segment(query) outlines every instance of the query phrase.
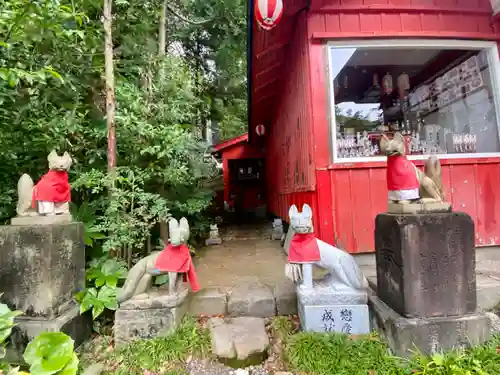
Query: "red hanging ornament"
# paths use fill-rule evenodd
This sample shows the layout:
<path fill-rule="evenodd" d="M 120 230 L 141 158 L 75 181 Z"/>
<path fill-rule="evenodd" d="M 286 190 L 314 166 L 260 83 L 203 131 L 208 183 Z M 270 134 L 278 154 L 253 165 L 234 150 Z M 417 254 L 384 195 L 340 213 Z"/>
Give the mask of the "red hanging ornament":
<path fill-rule="evenodd" d="M 276 26 L 282 18 L 283 12 L 283 0 L 255 0 L 255 17 L 257 21 L 261 28 L 265 30 L 269 30 Z"/>

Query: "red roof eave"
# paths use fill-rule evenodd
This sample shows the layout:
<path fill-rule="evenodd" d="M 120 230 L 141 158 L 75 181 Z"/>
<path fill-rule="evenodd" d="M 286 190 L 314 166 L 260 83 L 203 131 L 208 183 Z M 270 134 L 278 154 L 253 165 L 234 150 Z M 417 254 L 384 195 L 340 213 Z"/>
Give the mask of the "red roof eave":
<path fill-rule="evenodd" d="M 215 145 L 212 149 L 212 153 L 216 153 L 226 149 L 237 145 L 241 143 L 248 142 L 248 133 L 236 137 L 219 144 Z"/>

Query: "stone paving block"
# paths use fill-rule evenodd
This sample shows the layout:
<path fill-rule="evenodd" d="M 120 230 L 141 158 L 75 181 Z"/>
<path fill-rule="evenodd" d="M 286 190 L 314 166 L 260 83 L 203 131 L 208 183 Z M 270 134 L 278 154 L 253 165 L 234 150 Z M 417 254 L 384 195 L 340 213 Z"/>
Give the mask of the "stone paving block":
<path fill-rule="evenodd" d="M 189 310 L 190 313 L 197 316 L 202 315 L 225 315 L 227 311 L 227 296 L 225 291 L 219 288 L 213 287 L 203 289 L 196 293 L 192 295 Z"/>
<path fill-rule="evenodd" d="M 293 282 L 285 280 L 274 286 L 273 291 L 276 303 L 277 315 L 290 315 L 297 314 L 297 295 L 296 288 Z"/>
<path fill-rule="evenodd" d="M 228 298 L 228 315 L 232 316 L 271 317 L 276 315 L 276 304 L 272 289 L 265 285 L 256 283 L 251 283 L 249 284 L 242 284 L 233 288 L 230 292 Z"/>
<path fill-rule="evenodd" d="M 267 358 L 267 353 L 270 343 L 269 338 L 266 331 L 264 319 L 252 317 L 240 317 L 227 319 L 217 318 L 211 318 L 208 323 L 210 331 L 211 341 L 213 353 L 223 362 L 233 367 L 241 367 L 258 364 Z"/>

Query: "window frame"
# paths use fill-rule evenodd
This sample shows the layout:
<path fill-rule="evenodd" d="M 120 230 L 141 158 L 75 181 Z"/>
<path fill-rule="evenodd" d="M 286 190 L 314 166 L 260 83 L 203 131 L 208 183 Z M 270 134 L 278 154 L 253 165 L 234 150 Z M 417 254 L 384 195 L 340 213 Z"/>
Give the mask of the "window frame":
<path fill-rule="evenodd" d="M 438 48 L 443 50 L 458 49 L 465 49 L 481 51 L 486 49 L 488 65 L 490 71 L 490 82 L 493 95 L 493 103 L 495 110 L 495 114 L 497 125 L 497 135 L 500 141 L 500 57 L 497 43 L 493 41 L 475 40 L 440 39 L 389 39 L 364 40 L 354 39 L 345 40 L 329 41 L 326 44 L 328 63 L 326 76 L 328 80 L 328 90 L 329 118 L 330 150 L 331 160 L 333 164 L 342 163 L 379 162 L 387 160 L 385 156 L 367 156 L 344 158 L 337 157 L 337 131 L 335 111 L 334 86 L 332 75 L 332 57 L 331 50 L 334 48 L 357 48 L 404 49 L 402 48 L 425 49 Z M 500 149 L 498 152 L 480 153 L 458 153 L 434 154 L 440 159 L 454 159 L 500 157 Z M 408 155 L 409 160 L 425 160 L 429 157 L 428 153 L 423 155 Z"/>

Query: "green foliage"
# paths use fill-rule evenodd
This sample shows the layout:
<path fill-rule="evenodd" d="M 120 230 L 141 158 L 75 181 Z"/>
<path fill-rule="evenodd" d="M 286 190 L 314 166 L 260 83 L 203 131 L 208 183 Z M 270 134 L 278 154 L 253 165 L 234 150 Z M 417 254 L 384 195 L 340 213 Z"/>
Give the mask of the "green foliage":
<path fill-rule="evenodd" d="M 45 332 L 37 336 L 33 341 L 29 343 L 25 351 L 24 356 L 25 361 L 30 367 L 30 371 L 31 375 L 74 375 L 77 373 L 79 360 L 74 350 L 74 341 L 68 336 L 61 332 Z"/>
<path fill-rule="evenodd" d="M 86 273 L 87 284 L 87 288 L 81 291 L 75 296 L 75 300 L 80 304 L 80 314 L 92 309 L 92 315 L 94 320 L 102 314 L 105 309 L 114 310 L 118 309 L 117 294 L 117 287 L 120 281 L 124 280 L 127 275 L 127 267 L 123 261 L 116 259 L 108 259 L 105 257 L 92 261 Z"/>
<path fill-rule="evenodd" d="M 72 215 L 75 220 L 84 223 L 84 242 L 86 246 L 91 247 L 98 241 L 106 238 L 106 236 L 100 231 L 96 224 L 96 207 L 92 206 L 89 202 L 84 202 L 78 207 L 72 203 L 71 203 L 70 207 Z"/>
<path fill-rule="evenodd" d="M 5 355 L 5 342 L 10 335 L 12 331 L 12 329 L 15 325 L 14 321 L 15 317 L 22 315 L 22 312 L 18 311 L 11 311 L 7 305 L 0 303 L 0 361 Z"/>
<path fill-rule="evenodd" d="M 373 335 L 363 337 L 351 338 L 344 335 L 309 333 L 299 333 L 285 337 L 285 358 L 290 366 L 290 370 L 321 375 L 337 374 L 342 375 L 405 375 L 409 374 L 418 375 L 487 375 L 500 373 L 500 361 L 498 361 L 498 349 L 500 345 L 500 336 L 496 336 L 488 343 L 468 349 L 457 350 L 442 354 L 437 353 L 431 356 L 427 356 L 417 352 L 410 360 L 397 358 L 389 355 L 386 345 Z"/>
<path fill-rule="evenodd" d="M 194 317 L 187 316 L 173 332 L 148 340 L 138 340 L 133 342 L 121 349 L 111 349 L 109 341 L 102 337 L 93 343 L 88 343 L 81 356 L 82 363 L 93 363 L 98 362 L 106 364 L 106 370 L 113 374 L 128 375 L 143 375 L 147 373 L 164 374 L 184 374 L 183 369 L 184 360 L 190 356 L 199 358 L 207 357 L 210 353 L 210 337 L 208 329 L 201 328 Z"/>
<path fill-rule="evenodd" d="M 43 332 L 29 343 L 24 353 L 24 359 L 30 367 L 30 375 L 76 375 L 79 361 L 77 356 L 74 352 L 74 342 L 70 337 L 63 333 L 59 332 Z M 5 355 L 5 344 L 15 325 L 14 318 L 23 314 L 19 311 L 11 311 L 7 305 L 0 303 L 0 361 Z M 13 368 L 6 364 L 0 362 L 0 373 L 5 373 L 8 375 L 16 375 L 20 374 L 19 367 Z"/>

